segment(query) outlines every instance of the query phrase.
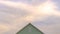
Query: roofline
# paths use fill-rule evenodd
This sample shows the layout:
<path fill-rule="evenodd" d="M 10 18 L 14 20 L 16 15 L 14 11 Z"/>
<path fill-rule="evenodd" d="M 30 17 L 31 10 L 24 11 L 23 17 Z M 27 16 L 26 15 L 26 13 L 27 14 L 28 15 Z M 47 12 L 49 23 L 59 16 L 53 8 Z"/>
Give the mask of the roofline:
<path fill-rule="evenodd" d="M 33 26 L 33 27 L 43 34 L 44 34 L 41 30 L 37 28 L 30 23 L 25 26 L 20 30 L 15 34 L 17 34 L 23 30 L 23 29 L 29 25 Z"/>

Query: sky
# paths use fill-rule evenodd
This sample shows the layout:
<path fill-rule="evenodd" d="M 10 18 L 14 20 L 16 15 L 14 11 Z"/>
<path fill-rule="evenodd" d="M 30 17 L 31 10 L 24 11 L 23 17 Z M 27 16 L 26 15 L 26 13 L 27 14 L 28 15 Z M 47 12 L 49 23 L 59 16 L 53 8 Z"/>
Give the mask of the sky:
<path fill-rule="evenodd" d="M 60 34 L 60 0 L 0 0 L 0 34 L 15 34 L 25 26 L 29 23 L 31 23 L 40 30 L 44 33 L 47 34 Z"/>

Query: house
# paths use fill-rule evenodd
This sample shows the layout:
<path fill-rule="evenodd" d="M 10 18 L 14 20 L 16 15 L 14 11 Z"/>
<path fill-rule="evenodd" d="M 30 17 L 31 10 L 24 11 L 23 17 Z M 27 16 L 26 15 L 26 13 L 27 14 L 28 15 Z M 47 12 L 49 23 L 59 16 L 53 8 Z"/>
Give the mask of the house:
<path fill-rule="evenodd" d="M 42 32 L 30 23 L 18 32 L 15 34 L 45 34 Z"/>

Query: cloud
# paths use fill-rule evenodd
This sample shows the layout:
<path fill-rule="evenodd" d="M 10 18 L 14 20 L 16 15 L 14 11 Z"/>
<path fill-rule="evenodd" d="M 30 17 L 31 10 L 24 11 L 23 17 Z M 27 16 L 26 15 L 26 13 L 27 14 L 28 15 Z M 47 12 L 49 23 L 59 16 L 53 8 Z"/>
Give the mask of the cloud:
<path fill-rule="evenodd" d="M 1 34 L 10 30 L 9 26 L 8 26 L 4 24 L 0 24 L 0 34 Z"/>
<path fill-rule="evenodd" d="M 59 24 L 60 26 L 60 20 L 59 22 L 60 18 L 60 17 L 56 16 L 52 16 L 54 15 L 47 17 L 46 19 L 41 21 L 40 20 L 36 20 L 32 23 L 36 25 L 35 26 L 46 34 L 58 34 L 56 33 L 60 34 L 60 29 L 59 31 L 60 27 Z"/>
<path fill-rule="evenodd" d="M 44 14 L 48 15 L 46 14 L 52 15 L 50 14 L 55 15 L 60 15 L 60 12 L 56 12 L 58 11 L 54 8 L 57 8 L 54 3 L 50 2 L 51 1 L 43 2 L 45 3 L 38 5 L 40 6 L 34 6 L 20 2 L 16 2 L 8 1 L 1 1 L 0 3 L 4 4 L 10 7 L 13 7 L 22 9 L 32 12 L 30 13 L 34 12 L 35 14 L 38 13 Z M 27 7 L 27 8 L 26 9 L 26 7 Z M 43 12 L 43 10 L 44 10 L 44 11 Z"/>
<path fill-rule="evenodd" d="M 0 1 L 0 4 L 4 4 L 4 8 L 3 8 L 0 10 L 0 15 L 1 17 L 0 17 L 0 22 L 3 22 L 4 24 L 1 24 L 0 28 L 1 27 L 1 30 L 3 30 L 3 32 L 1 32 L 5 34 L 4 32 L 7 32 L 8 33 L 9 32 L 10 33 L 12 34 L 12 32 L 11 31 L 14 31 L 15 32 L 15 29 L 16 31 L 25 26 L 26 24 L 30 22 L 34 23 L 34 25 L 37 25 L 35 24 L 36 22 L 37 24 L 41 24 L 41 25 L 38 25 L 41 26 L 41 28 L 43 31 L 44 32 L 48 34 L 51 33 L 52 34 L 53 33 L 54 34 L 58 28 L 59 25 L 55 25 L 60 23 L 57 23 L 58 21 L 57 18 L 60 20 L 59 18 L 60 17 L 60 12 L 58 12 L 58 10 L 55 9 L 56 7 L 55 4 L 49 1 L 45 2 L 39 5 L 39 6 L 37 5 L 37 6 L 33 6 L 33 5 L 26 4 L 21 2 L 12 2 L 12 1 Z M 9 26 L 4 25 L 4 24 L 9 24 Z M 53 18 L 49 16 L 54 16 Z M 50 23 L 51 21 L 52 20 L 52 23 Z M 55 16 L 58 16 L 55 18 Z M 54 21 L 56 21 L 55 23 Z M 42 22 L 42 24 L 40 22 Z M 54 28 L 56 28 L 55 30 Z M 57 31 L 59 33 L 59 31 Z M 49 17 L 50 17 L 50 20 Z M 4 8 L 6 8 L 4 9 Z M 47 8 L 49 8 L 47 9 Z M 54 19 L 56 19 L 54 20 Z M 43 22 L 45 22 L 43 23 Z M 55 27 L 55 26 L 57 26 Z M 6 30 L 4 31 L 4 30 Z M 54 18 L 54 19 L 53 19 Z M 53 20 L 52 19 L 53 19 Z M 47 23 L 46 23 L 47 22 Z M 54 22 L 54 23 L 53 22 Z M 56 24 L 55 24 L 56 23 Z M 52 25 L 51 25 L 52 24 Z M 38 27 L 38 26 L 37 26 Z M 56 27 L 57 27 L 57 28 Z M 54 29 L 54 30 L 53 29 Z M 7 31 L 8 31 L 8 32 Z M 52 32 L 51 31 L 52 31 Z"/>
<path fill-rule="evenodd" d="M 43 31 L 43 33 L 48 34 L 60 34 L 60 29 L 59 31 L 60 27 L 59 25 L 60 25 L 59 23 L 58 25 L 54 24 L 55 25 L 49 25 L 45 26 L 47 25 L 41 26 L 37 26 L 39 29 Z"/>
<path fill-rule="evenodd" d="M 49 1 L 48 1 L 44 3 L 37 7 L 39 8 L 37 10 L 42 13 L 48 15 L 46 14 L 51 15 L 56 15 L 57 16 L 58 15 L 60 15 L 60 14 L 59 14 L 60 12 L 57 12 L 59 11 L 55 9 L 57 9 L 57 6 L 55 5 L 56 4 Z"/>
<path fill-rule="evenodd" d="M 28 8 L 28 10 L 33 9 L 33 7 L 27 4 L 21 3 L 23 2 L 18 2 L 6 1 L 0 1 L 1 4 L 4 4 L 10 7 L 19 8 L 27 10 Z M 27 8 L 26 9 L 26 7 L 27 7 Z"/>

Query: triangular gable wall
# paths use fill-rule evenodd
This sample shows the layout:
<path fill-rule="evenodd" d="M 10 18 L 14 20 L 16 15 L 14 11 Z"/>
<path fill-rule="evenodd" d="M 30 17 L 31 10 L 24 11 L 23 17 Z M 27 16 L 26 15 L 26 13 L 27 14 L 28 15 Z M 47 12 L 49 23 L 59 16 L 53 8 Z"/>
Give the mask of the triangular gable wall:
<path fill-rule="evenodd" d="M 18 32 L 16 33 L 19 34 L 43 34 L 43 32 L 42 32 L 30 23 Z"/>

